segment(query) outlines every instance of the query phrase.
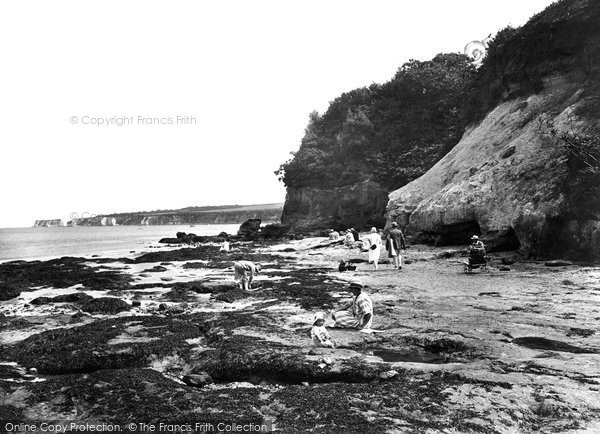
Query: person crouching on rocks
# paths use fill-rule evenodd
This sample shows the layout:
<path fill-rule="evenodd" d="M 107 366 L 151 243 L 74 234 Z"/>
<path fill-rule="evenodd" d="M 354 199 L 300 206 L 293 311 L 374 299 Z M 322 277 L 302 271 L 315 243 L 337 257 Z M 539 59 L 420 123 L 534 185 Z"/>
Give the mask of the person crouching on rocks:
<path fill-rule="evenodd" d="M 373 317 L 373 304 L 371 299 L 367 293 L 363 291 L 362 285 L 355 284 L 351 284 L 350 289 L 354 296 L 352 303 L 333 313 L 332 317 L 335 321 L 335 327 L 346 328 L 351 328 L 359 330 L 371 328 Z"/>
<path fill-rule="evenodd" d="M 314 316 L 313 322 L 313 326 L 311 330 L 311 336 L 313 341 L 313 345 L 323 347 L 327 347 L 334 348 L 334 344 L 331 340 L 330 336 L 326 329 L 324 325 L 325 321 L 323 313 L 319 312 Z"/>
<path fill-rule="evenodd" d="M 229 252 L 230 250 L 230 244 L 228 240 L 229 239 L 225 239 L 222 244 L 220 248 L 220 251 L 223 252 Z"/>
<path fill-rule="evenodd" d="M 250 290 L 253 279 L 255 274 L 259 274 L 261 270 L 260 264 L 255 264 L 250 261 L 239 261 L 234 263 L 235 280 L 239 280 L 240 289 L 245 290 Z"/>

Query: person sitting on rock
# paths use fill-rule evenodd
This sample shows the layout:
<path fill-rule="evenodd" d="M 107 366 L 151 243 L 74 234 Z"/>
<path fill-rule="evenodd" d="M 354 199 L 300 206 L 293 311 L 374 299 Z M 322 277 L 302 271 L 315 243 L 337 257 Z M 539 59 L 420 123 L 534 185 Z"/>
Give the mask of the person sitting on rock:
<path fill-rule="evenodd" d="M 335 241 L 339 240 L 340 236 L 340 234 L 332 229 L 329 229 L 329 233 L 328 238 L 330 241 Z"/>
<path fill-rule="evenodd" d="M 334 344 L 331 340 L 330 336 L 326 329 L 324 325 L 325 321 L 323 313 L 319 312 L 314 316 L 313 322 L 313 326 L 311 330 L 311 337 L 313 341 L 313 345 L 317 346 L 334 348 Z"/>
<path fill-rule="evenodd" d="M 240 289 L 245 290 L 250 290 L 253 279 L 255 274 L 259 274 L 261 270 L 260 264 L 255 264 L 250 261 L 239 261 L 234 263 L 235 280 L 239 280 Z"/>
<path fill-rule="evenodd" d="M 351 284 L 350 289 L 354 296 L 352 303 L 333 313 L 332 317 L 335 321 L 335 327 L 346 328 L 351 328 L 359 330 L 370 329 L 372 324 L 373 316 L 373 304 L 371 299 L 367 293 L 363 291 L 363 286 L 358 284 Z"/>
<path fill-rule="evenodd" d="M 347 230 L 344 239 L 344 245 L 345 245 L 349 248 L 353 248 L 355 244 L 355 240 L 354 236 L 350 230 Z"/>
<path fill-rule="evenodd" d="M 471 238 L 472 243 L 469 247 L 469 264 L 476 264 L 485 262 L 485 258 L 486 254 L 485 247 L 484 243 L 481 241 L 477 235 L 473 235 Z"/>
<path fill-rule="evenodd" d="M 471 238 L 472 244 L 471 242 L 470 249 L 473 250 L 481 250 L 485 251 L 485 246 L 483 242 L 481 241 L 477 235 L 473 235 Z"/>
<path fill-rule="evenodd" d="M 346 262 L 347 261 L 341 260 L 338 266 L 338 270 L 339 272 L 350 271 L 354 271 L 356 270 L 356 266 Z"/>

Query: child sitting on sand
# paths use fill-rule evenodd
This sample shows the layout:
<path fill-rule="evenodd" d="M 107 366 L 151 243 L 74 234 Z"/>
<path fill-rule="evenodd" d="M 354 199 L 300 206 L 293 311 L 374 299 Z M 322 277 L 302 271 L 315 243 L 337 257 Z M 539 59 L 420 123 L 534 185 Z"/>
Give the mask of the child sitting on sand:
<path fill-rule="evenodd" d="M 313 341 L 313 345 L 317 346 L 334 348 L 334 344 L 331 340 L 330 336 L 326 329 L 324 325 L 325 322 L 323 313 L 319 312 L 314 316 L 313 322 L 313 326 L 311 330 L 311 336 Z"/>

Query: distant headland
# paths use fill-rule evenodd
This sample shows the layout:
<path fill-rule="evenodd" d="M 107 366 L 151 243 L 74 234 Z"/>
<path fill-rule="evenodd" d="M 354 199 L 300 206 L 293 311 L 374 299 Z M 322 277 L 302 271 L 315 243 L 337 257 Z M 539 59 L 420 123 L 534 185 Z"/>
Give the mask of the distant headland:
<path fill-rule="evenodd" d="M 283 207 L 283 203 L 271 203 L 269 204 L 243 205 L 230 205 L 189 207 L 172 210 L 163 210 L 131 212 L 107 214 L 72 219 L 66 222 L 61 219 L 36 220 L 33 226 L 38 227 L 85 226 L 111 226 L 134 225 L 168 225 L 191 224 L 233 224 L 256 218 L 271 222 L 280 220 Z"/>

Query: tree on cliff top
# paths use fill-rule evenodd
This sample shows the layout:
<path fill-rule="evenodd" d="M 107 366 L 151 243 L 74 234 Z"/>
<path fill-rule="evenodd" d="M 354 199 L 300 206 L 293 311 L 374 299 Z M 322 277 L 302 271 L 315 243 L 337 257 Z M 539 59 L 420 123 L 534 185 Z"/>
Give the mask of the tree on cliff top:
<path fill-rule="evenodd" d="M 368 179 L 377 180 L 385 189 L 392 190 L 399 187 L 421 175 L 458 142 L 464 130 L 466 122 L 463 104 L 473 79 L 475 71 L 469 59 L 465 56 L 457 54 L 441 54 L 426 62 L 412 60 L 403 65 L 392 80 L 382 85 L 374 84 L 367 88 L 360 88 L 343 94 L 334 100 L 322 116 L 312 113 L 298 152 L 276 172 L 287 187 L 334 187 L 352 184 Z"/>

